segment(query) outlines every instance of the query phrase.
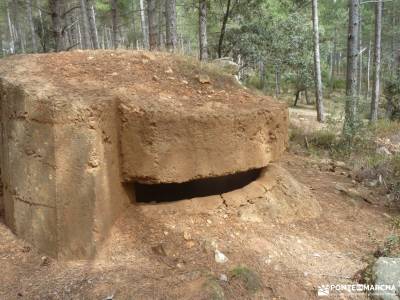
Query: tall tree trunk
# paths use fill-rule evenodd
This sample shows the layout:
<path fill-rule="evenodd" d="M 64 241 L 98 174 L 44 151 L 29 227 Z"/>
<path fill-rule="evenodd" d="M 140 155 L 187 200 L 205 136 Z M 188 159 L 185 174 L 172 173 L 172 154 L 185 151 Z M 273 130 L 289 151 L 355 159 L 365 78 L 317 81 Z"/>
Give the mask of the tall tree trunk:
<path fill-rule="evenodd" d="M 66 17 L 68 20 L 68 27 L 69 27 L 68 31 L 70 39 L 70 47 L 75 48 L 77 47 L 79 43 L 78 44 L 77 30 L 77 26 L 75 22 L 73 14 L 70 15 Z"/>
<path fill-rule="evenodd" d="M 363 60 L 362 41 L 362 8 L 360 4 L 359 11 L 359 30 L 358 28 L 359 34 L 358 44 L 359 58 L 358 78 L 358 96 L 362 95 L 361 94 L 362 88 L 363 66 L 362 62 Z M 361 1 L 362 0 L 359 0 L 359 4 Z"/>
<path fill-rule="evenodd" d="M 207 0 L 199 0 L 199 50 L 200 54 L 199 59 L 202 61 L 207 61 L 208 59 L 208 51 L 207 30 Z"/>
<path fill-rule="evenodd" d="M 374 60 L 373 83 L 373 90 L 371 102 L 371 109 L 370 122 L 376 122 L 378 118 L 378 110 L 380 94 L 380 82 L 381 60 L 381 41 L 382 19 L 382 4 L 383 6 L 382 0 L 377 0 L 375 11 L 375 31 L 374 54 Z"/>
<path fill-rule="evenodd" d="M 144 0 L 139 0 L 140 7 L 141 25 L 143 41 L 143 46 L 146 50 L 147 49 L 149 48 L 148 33 L 147 26 L 146 17 L 145 13 Z"/>
<path fill-rule="evenodd" d="M 166 33 L 167 49 L 170 51 L 175 51 L 177 46 L 177 28 L 176 7 L 176 0 L 166 0 L 165 5 L 166 3 L 166 9 L 165 7 L 166 15 Z"/>
<path fill-rule="evenodd" d="M 49 0 L 49 10 L 51 14 L 53 36 L 55 41 L 55 50 L 56 52 L 63 51 L 64 49 L 63 25 L 62 22 L 62 4 L 60 0 Z"/>
<path fill-rule="evenodd" d="M 13 30 L 13 26 L 11 20 L 9 8 L 7 6 L 7 20 L 9 32 L 9 50 L 11 54 L 14 54 L 15 52 L 15 43 Z"/>
<path fill-rule="evenodd" d="M 135 8 L 135 1 L 133 0 L 131 2 L 131 7 L 133 12 L 131 16 L 132 28 L 132 35 L 133 37 L 132 42 L 133 48 L 134 48 L 138 49 L 137 44 L 137 39 L 136 24 L 136 20 L 135 13 L 134 13 L 136 9 Z"/>
<path fill-rule="evenodd" d="M 94 4 L 91 0 L 87 1 L 87 12 L 89 28 L 91 41 L 92 41 L 92 45 L 93 49 L 99 49 L 99 45 L 98 34 L 96 23 L 96 17 Z"/>
<path fill-rule="evenodd" d="M 12 0 L 11 4 L 11 15 L 13 20 L 13 24 L 15 29 L 14 39 L 15 45 L 14 45 L 16 53 L 24 53 L 25 49 L 23 41 L 22 36 L 21 26 L 19 18 L 19 12 L 18 1 L 16 0 Z"/>
<path fill-rule="evenodd" d="M 260 87 L 262 91 L 266 90 L 266 76 L 265 63 L 261 58 L 259 61 L 259 69 L 260 83 Z"/>
<path fill-rule="evenodd" d="M 319 29 L 318 6 L 318 0 L 312 0 L 312 6 L 313 26 L 314 48 L 314 56 L 315 78 L 315 90 L 316 100 L 317 120 L 320 122 L 324 122 L 324 110 L 323 103 L 322 82 L 321 67 L 320 58 L 319 35 Z"/>
<path fill-rule="evenodd" d="M 87 1 L 85 0 L 80 0 L 80 8 L 81 20 L 80 18 L 81 24 L 82 46 L 83 49 L 89 49 L 91 48 L 91 44 L 89 30 L 89 24 L 87 12 Z"/>
<path fill-rule="evenodd" d="M 357 109 L 357 83 L 358 57 L 359 53 L 358 48 L 359 5 L 359 0 L 349 0 L 349 20 L 348 33 L 347 56 L 347 64 L 346 87 L 345 119 L 344 124 L 343 131 L 348 142 L 350 143 L 355 132 Z"/>
<path fill-rule="evenodd" d="M 280 71 L 279 66 L 275 66 L 275 93 L 276 99 L 280 94 Z"/>
<path fill-rule="evenodd" d="M 42 48 L 42 52 L 45 53 L 47 52 L 47 42 L 45 38 L 45 31 L 43 19 L 41 10 L 39 9 L 38 8 L 38 12 L 40 24 L 40 33 L 41 31 L 40 39 L 40 43 Z"/>
<path fill-rule="evenodd" d="M 311 105 L 312 103 L 311 99 L 310 98 L 308 93 L 308 89 L 306 88 L 305 87 L 304 93 L 306 101 L 307 106 L 308 105 Z"/>
<path fill-rule="evenodd" d="M 112 40 L 113 48 L 116 49 L 118 48 L 118 32 L 117 13 L 117 0 L 111 0 L 111 7 L 112 25 Z"/>
<path fill-rule="evenodd" d="M 166 25 L 166 20 L 165 16 L 166 12 L 165 13 L 166 5 L 166 0 L 157 0 L 158 20 L 158 48 L 160 49 L 164 49 L 165 45 L 165 39 L 164 35 L 165 30 L 164 29 L 164 25 Z"/>
<path fill-rule="evenodd" d="M 367 84 L 366 97 L 368 100 L 370 93 L 370 78 L 371 62 L 372 44 L 370 39 L 368 53 L 367 70 Z"/>
<path fill-rule="evenodd" d="M 32 52 L 37 52 L 37 42 L 35 29 L 33 20 L 32 5 L 32 0 L 29 0 L 27 3 L 27 9 L 28 21 L 30 30 L 31 38 L 31 44 Z"/>
<path fill-rule="evenodd" d="M 152 50 L 156 50 L 158 45 L 157 44 L 157 40 L 158 34 L 157 30 L 158 26 L 157 21 L 157 1 L 155 0 L 147 0 L 148 18 L 149 38 L 149 49 Z"/>
<path fill-rule="evenodd" d="M 221 29 L 218 46 L 218 57 L 221 58 L 222 56 L 222 51 L 223 41 L 226 30 L 226 25 L 229 18 L 231 2 L 231 0 L 227 0 L 227 7 L 224 15 Z"/>
<path fill-rule="evenodd" d="M 332 64 L 330 79 L 330 85 L 331 91 L 333 91 L 335 87 L 335 76 L 337 57 L 337 28 L 335 25 L 333 41 L 332 57 L 331 66 Z"/>

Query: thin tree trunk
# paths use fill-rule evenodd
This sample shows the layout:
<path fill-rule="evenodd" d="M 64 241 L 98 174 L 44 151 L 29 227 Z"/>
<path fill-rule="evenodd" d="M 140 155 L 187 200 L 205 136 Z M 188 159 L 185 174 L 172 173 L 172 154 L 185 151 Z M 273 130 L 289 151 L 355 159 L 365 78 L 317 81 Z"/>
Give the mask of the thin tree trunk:
<path fill-rule="evenodd" d="M 91 1 L 87 2 L 87 9 L 88 21 L 90 32 L 90 36 L 92 43 L 93 50 L 94 49 L 99 49 L 99 45 L 98 34 L 96 23 L 96 17 L 94 5 Z"/>
<path fill-rule="evenodd" d="M 166 25 L 166 24 L 165 18 L 166 0 L 157 0 L 158 20 L 158 48 L 160 49 L 164 49 L 165 45 L 164 38 L 164 25 Z"/>
<path fill-rule="evenodd" d="M 295 101 L 293 106 L 296 107 L 299 99 L 300 97 L 300 92 L 302 91 L 298 90 L 297 89 L 295 96 Z"/>
<path fill-rule="evenodd" d="M 377 0 L 375 11 L 375 31 L 374 54 L 374 60 L 373 83 L 373 90 L 371 102 L 371 109 L 370 122 L 376 122 L 378 118 L 378 110 L 380 94 L 380 81 L 381 59 L 381 41 L 382 19 L 382 4 L 383 6 L 382 0 Z"/>
<path fill-rule="evenodd" d="M 333 45 L 332 47 L 329 54 L 329 83 L 331 86 L 332 82 L 334 67 L 334 60 Z"/>
<path fill-rule="evenodd" d="M 317 120 L 320 122 L 324 122 L 324 114 L 322 86 L 321 64 L 320 59 L 319 36 L 319 29 L 318 6 L 318 0 L 312 0 L 312 5 L 313 25 L 314 47 L 314 56 L 315 78 L 315 90 L 316 100 Z"/>
<path fill-rule="evenodd" d="M 170 51 L 175 51 L 177 46 L 177 29 L 176 8 L 176 0 L 166 0 L 165 5 L 166 3 L 165 13 L 166 11 L 166 41 L 167 49 Z"/>
<path fill-rule="evenodd" d="M 31 38 L 31 44 L 32 52 L 37 52 L 37 42 L 35 29 L 33 21 L 32 4 L 32 0 L 29 0 L 27 4 L 27 8 L 28 20 L 30 30 Z"/>
<path fill-rule="evenodd" d="M 68 30 L 70 38 L 70 48 L 72 45 L 74 49 L 79 43 L 78 42 L 77 34 L 76 25 L 75 23 L 74 25 L 74 17 L 72 13 L 71 15 L 67 17 L 69 21 L 69 30 Z"/>
<path fill-rule="evenodd" d="M 91 44 L 89 30 L 89 24 L 87 12 L 87 4 L 86 0 L 80 0 L 80 13 L 81 17 L 80 19 L 81 23 L 82 47 L 84 49 L 89 49 L 91 48 Z"/>
<path fill-rule="evenodd" d="M 259 67 L 260 85 L 260 89 L 264 91 L 266 88 L 266 77 L 265 64 L 263 60 L 261 59 L 260 59 L 259 63 Z"/>
<path fill-rule="evenodd" d="M 132 25 L 132 34 L 133 38 L 132 40 L 132 44 L 134 48 L 138 49 L 137 39 L 136 24 L 135 9 L 135 2 L 136 1 L 132 0 L 131 4 L 132 10 L 133 12 L 131 17 Z"/>
<path fill-rule="evenodd" d="M 63 51 L 64 49 L 63 27 L 62 20 L 62 8 L 61 1 L 59 0 L 49 0 L 49 9 L 51 13 L 52 27 L 53 36 L 55 41 L 55 50 L 56 52 Z"/>
<path fill-rule="evenodd" d="M 47 46 L 45 36 L 45 32 L 43 20 L 42 13 L 40 9 L 38 9 L 38 11 L 40 23 L 41 38 L 40 40 L 42 48 L 43 53 L 46 53 L 47 51 Z"/>
<path fill-rule="evenodd" d="M 199 0 L 199 50 L 200 54 L 199 57 L 201 61 L 207 61 L 208 59 L 208 51 L 207 30 L 207 0 Z"/>
<path fill-rule="evenodd" d="M 9 33 L 9 45 L 10 43 L 9 50 L 11 54 L 14 54 L 15 52 L 15 43 L 13 31 L 13 26 L 11 21 L 10 12 L 7 6 L 7 18 Z"/>
<path fill-rule="evenodd" d="M 158 34 L 157 30 L 158 26 L 157 21 L 157 1 L 155 0 L 147 0 L 148 18 L 149 38 L 149 49 L 152 50 L 156 50 L 158 45 L 157 44 L 157 40 Z"/>
<path fill-rule="evenodd" d="M 146 50 L 147 49 L 149 48 L 148 33 L 147 26 L 146 17 L 145 13 L 144 0 L 139 0 L 140 7 L 141 25 L 143 41 L 143 46 Z"/>
<path fill-rule="evenodd" d="M 335 76 L 337 57 L 337 27 L 335 26 L 333 42 L 332 59 L 331 63 L 332 67 L 331 70 L 330 83 L 331 91 L 333 91 L 335 87 Z"/>
<path fill-rule="evenodd" d="M 357 109 L 357 85 L 358 57 L 359 53 L 358 48 L 359 5 L 359 0 L 349 0 L 349 21 L 348 34 L 347 57 L 346 93 L 345 116 L 343 131 L 349 143 L 350 143 L 355 132 Z"/>
<path fill-rule="evenodd" d="M 25 51 L 24 43 L 23 43 L 21 27 L 19 18 L 19 14 L 18 1 L 16 0 L 12 0 L 11 7 L 11 13 L 14 25 L 15 30 L 14 39 L 15 46 L 15 51 L 18 52 L 24 53 Z"/>
<path fill-rule="evenodd" d="M 118 36 L 117 38 L 118 33 L 117 14 L 117 0 L 111 0 L 111 7 L 112 25 L 112 40 L 113 48 L 116 49 L 118 48 Z"/>
<path fill-rule="evenodd" d="M 227 7 L 224 15 L 221 29 L 218 46 L 218 57 L 221 58 L 222 56 L 222 51 L 223 41 L 226 30 L 226 25 L 229 18 L 230 10 L 231 0 L 227 0 Z"/>
<path fill-rule="evenodd" d="M 306 88 L 304 92 L 305 97 L 306 101 L 307 106 L 308 105 L 311 105 L 312 103 L 311 99 L 310 98 L 308 93 L 308 89 Z"/>
<path fill-rule="evenodd" d="M 276 99 L 280 94 L 280 73 L 279 66 L 275 66 L 275 93 Z"/>
<path fill-rule="evenodd" d="M 372 44 L 370 39 L 368 53 L 367 71 L 367 86 L 366 97 L 368 100 L 370 93 L 370 80 L 371 60 Z"/>
<path fill-rule="evenodd" d="M 360 4 L 359 11 L 359 36 L 359 43 L 358 41 L 359 46 L 358 47 L 359 55 L 358 82 L 358 96 L 360 96 L 362 91 L 362 84 L 363 66 L 362 61 L 363 61 L 362 42 L 362 8 Z M 360 2 L 362 1 L 360 0 L 359 0 Z"/>

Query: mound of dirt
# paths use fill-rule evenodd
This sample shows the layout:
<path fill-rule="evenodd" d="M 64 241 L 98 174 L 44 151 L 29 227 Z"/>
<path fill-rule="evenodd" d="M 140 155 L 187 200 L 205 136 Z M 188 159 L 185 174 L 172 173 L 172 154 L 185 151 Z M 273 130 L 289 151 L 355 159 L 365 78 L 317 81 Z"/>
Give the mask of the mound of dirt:
<path fill-rule="evenodd" d="M 319 203 L 311 192 L 309 188 L 298 181 L 286 170 L 278 165 L 274 164 L 270 164 L 263 171 L 260 177 L 255 184 L 260 184 L 264 190 L 264 194 L 260 196 L 251 199 L 247 199 L 248 204 L 239 208 L 238 215 L 243 221 L 256 222 L 264 222 L 269 220 L 273 220 L 280 223 L 289 223 L 295 220 L 304 220 L 319 217 L 321 210 Z"/>
<path fill-rule="evenodd" d="M 0 146 L 1 165 L 4 194 L 5 222 L 17 234 L 48 255 L 61 258 L 92 258 L 115 221 L 131 202 L 136 200 L 135 184 L 171 184 L 225 176 L 265 167 L 271 162 L 280 158 L 287 145 L 288 115 L 286 106 L 269 98 L 256 95 L 236 84 L 232 76 L 225 75 L 213 65 L 202 65 L 195 61 L 170 54 L 127 51 L 104 51 L 100 50 L 14 56 L 2 60 L 0 67 L 0 105 L 2 134 Z"/>
<path fill-rule="evenodd" d="M 276 164 L 271 164 L 262 170 L 259 178 L 242 188 L 223 194 L 185 200 L 161 204 L 145 205 L 139 207 L 139 211 L 149 218 L 156 218 L 161 215 L 175 214 L 194 215 L 201 213 L 211 213 L 222 210 L 226 211 L 230 214 L 237 214 L 240 219 L 245 222 L 261 223 L 273 221 L 281 223 L 288 223 L 298 220 L 305 220 L 319 217 L 321 212 L 321 208 L 318 201 L 311 192 L 310 188 L 299 182 L 286 170 L 282 167 Z"/>

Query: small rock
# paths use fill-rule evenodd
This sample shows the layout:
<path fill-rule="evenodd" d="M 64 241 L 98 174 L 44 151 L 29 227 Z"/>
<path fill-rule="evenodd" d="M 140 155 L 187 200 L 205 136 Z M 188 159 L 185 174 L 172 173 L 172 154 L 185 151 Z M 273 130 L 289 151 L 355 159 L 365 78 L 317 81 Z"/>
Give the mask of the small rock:
<path fill-rule="evenodd" d="M 211 83 L 209 76 L 205 74 L 200 74 L 198 78 L 199 82 L 202 84 L 207 84 Z"/>
<path fill-rule="evenodd" d="M 189 241 L 187 241 L 186 244 L 187 248 L 191 248 L 195 246 L 195 242 L 191 240 Z"/>
<path fill-rule="evenodd" d="M 380 155 L 390 156 L 393 154 L 384 146 L 382 146 L 376 149 L 376 153 Z"/>
<path fill-rule="evenodd" d="M 91 60 L 95 59 L 94 58 L 93 56 L 90 56 L 86 59 Z"/>
<path fill-rule="evenodd" d="M 188 232 L 186 230 L 183 234 L 185 240 L 187 240 L 187 241 L 192 239 L 191 236 L 192 235 Z"/>
<path fill-rule="evenodd" d="M 167 74 L 173 74 L 173 70 L 169 67 L 165 72 Z"/>
<path fill-rule="evenodd" d="M 218 250 L 215 250 L 215 260 L 217 263 L 221 263 L 222 264 L 227 262 L 228 260 L 228 259 L 223 253 Z"/>
<path fill-rule="evenodd" d="M 388 300 L 396 300 L 400 299 L 398 295 L 399 295 L 400 291 L 400 284 L 399 280 L 400 276 L 400 258 L 380 257 L 375 263 L 373 267 L 373 275 L 375 279 L 375 285 L 383 285 L 387 287 L 385 290 L 376 290 L 373 295 L 373 299 Z"/>
<path fill-rule="evenodd" d="M 209 224 L 212 224 L 212 221 L 208 219 L 205 221 Z"/>
<path fill-rule="evenodd" d="M 27 253 L 31 251 L 31 248 L 28 246 L 24 246 L 21 251 L 21 252 L 26 253 Z"/>
<path fill-rule="evenodd" d="M 228 280 L 228 278 L 226 274 L 221 274 L 219 278 L 220 281 L 227 282 Z"/>
<path fill-rule="evenodd" d="M 370 187 L 374 187 L 378 185 L 378 180 L 373 180 L 368 182 L 367 181 L 367 185 Z"/>
<path fill-rule="evenodd" d="M 184 80 L 181 81 L 181 82 L 186 85 L 188 84 L 188 81 Z"/>
<path fill-rule="evenodd" d="M 114 72 L 110 75 L 113 76 L 117 76 L 119 74 L 116 72 Z"/>
<path fill-rule="evenodd" d="M 157 255 L 163 256 L 167 256 L 167 254 L 163 245 L 161 244 L 159 244 L 159 245 L 151 247 L 152 251 Z"/>
<path fill-rule="evenodd" d="M 159 77 L 157 75 L 153 75 L 152 79 L 155 81 L 159 81 Z"/>
<path fill-rule="evenodd" d="M 41 264 L 39 265 L 44 266 L 48 266 L 50 263 L 50 261 L 48 257 L 46 256 L 42 256 L 41 259 Z"/>
<path fill-rule="evenodd" d="M 346 167 L 346 164 L 342 161 L 335 161 L 335 163 L 334 163 L 336 167 L 338 167 L 342 168 Z"/>

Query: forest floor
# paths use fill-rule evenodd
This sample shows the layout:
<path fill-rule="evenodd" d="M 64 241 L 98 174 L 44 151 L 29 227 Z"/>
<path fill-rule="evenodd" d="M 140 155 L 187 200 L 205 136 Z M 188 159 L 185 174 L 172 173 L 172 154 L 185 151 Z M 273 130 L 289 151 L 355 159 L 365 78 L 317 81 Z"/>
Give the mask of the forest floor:
<path fill-rule="evenodd" d="M 0 299 L 316 299 L 318 286 L 329 284 L 355 283 L 359 274 L 373 258 L 373 254 L 392 232 L 394 211 L 390 211 L 385 205 L 385 198 L 376 188 L 359 185 L 351 176 L 351 171 L 341 164 L 334 167 L 330 161 L 294 153 L 289 149 L 279 164 L 288 171 L 299 181 L 310 188 L 322 208 L 322 212 L 317 219 L 301 219 L 288 223 L 243 221 L 234 210 L 226 211 L 216 210 L 206 214 L 157 214 L 150 217 L 132 205 L 116 223 L 109 238 L 94 261 L 63 262 L 44 257 L 15 237 L 5 225 L 0 222 Z M 292 122 L 311 124 L 315 115 L 304 108 L 291 109 Z M 216 263 L 213 249 L 214 245 L 230 259 L 224 264 Z M 338 299 L 367 299 L 365 294 L 332 296 Z M 366 197 L 354 197 L 338 186 L 362 192 Z"/>

